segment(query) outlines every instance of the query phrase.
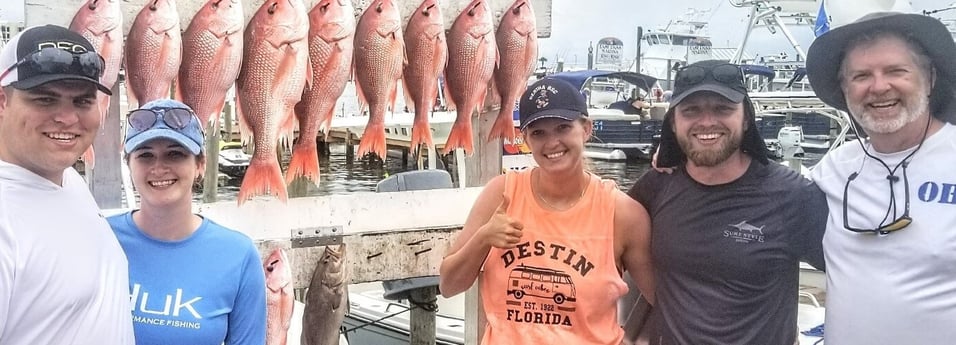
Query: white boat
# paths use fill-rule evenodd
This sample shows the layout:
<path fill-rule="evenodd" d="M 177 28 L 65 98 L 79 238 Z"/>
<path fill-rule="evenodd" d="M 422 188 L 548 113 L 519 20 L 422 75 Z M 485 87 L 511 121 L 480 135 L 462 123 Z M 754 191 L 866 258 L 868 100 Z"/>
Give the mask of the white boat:
<path fill-rule="evenodd" d="M 702 10 L 690 8 L 686 13 L 671 21 L 664 27 L 650 30 L 643 34 L 639 72 L 654 77 L 661 81 L 661 86 L 665 89 L 672 89 L 671 82 L 675 65 L 682 65 L 712 58 L 712 45 L 707 29 L 707 21 L 710 16 L 710 10 Z"/>
<path fill-rule="evenodd" d="M 343 335 L 350 344 L 401 345 L 410 344 L 410 306 L 407 300 L 388 300 L 384 298 L 380 283 L 370 283 L 349 286 L 353 289 L 358 286 L 363 286 L 369 290 L 354 292 L 349 292 L 349 311 L 343 322 Z M 460 345 L 465 343 L 464 296 L 463 294 L 452 300 L 442 300 L 437 309 L 435 322 L 436 332 L 436 344 L 443 345 Z"/>

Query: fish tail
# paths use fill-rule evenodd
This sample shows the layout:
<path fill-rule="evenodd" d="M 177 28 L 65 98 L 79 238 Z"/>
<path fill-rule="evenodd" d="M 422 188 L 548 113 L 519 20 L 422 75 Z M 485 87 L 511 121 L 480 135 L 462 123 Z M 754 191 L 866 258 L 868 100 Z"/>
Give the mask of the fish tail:
<path fill-rule="evenodd" d="M 268 194 L 274 195 L 282 201 L 286 202 L 288 198 L 286 188 L 277 159 L 263 159 L 254 157 L 247 170 L 240 188 L 238 196 L 238 203 L 240 206 L 246 201 L 256 196 Z"/>
<path fill-rule="evenodd" d="M 384 160 L 386 151 L 385 134 L 385 130 L 383 121 L 374 121 L 375 116 L 370 116 L 369 122 L 366 127 L 363 133 L 358 150 L 358 156 L 363 156 L 367 153 L 375 153 L 379 158 Z"/>
<path fill-rule="evenodd" d="M 334 116 L 334 111 L 335 111 L 334 107 L 331 107 L 326 114 L 322 115 L 317 119 L 320 131 L 327 134 L 331 129 L 331 123 Z"/>
<path fill-rule="evenodd" d="M 311 181 L 318 187 L 320 173 L 319 168 L 317 148 L 314 140 L 299 140 L 293 148 L 292 155 L 286 173 L 286 184 L 290 184 L 296 178 L 300 176 L 304 177 Z"/>
<path fill-rule="evenodd" d="M 297 126 L 297 120 L 293 109 L 290 107 L 289 111 L 285 112 L 282 116 L 279 128 L 279 140 L 283 148 L 287 150 L 291 150 L 293 140 Z M 314 141 L 315 137 L 310 140 Z"/>
<path fill-rule="evenodd" d="M 95 164 L 95 155 L 94 150 L 92 144 L 82 155 L 82 159 L 84 162 L 86 171 L 89 171 L 94 168 Z"/>
<path fill-rule="evenodd" d="M 461 116 L 464 115 L 460 112 L 450 132 L 444 148 L 444 154 L 448 154 L 457 148 L 463 148 L 466 155 L 470 154 L 473 149 L 472 127 L 471 120 L 471 114 L 467 114 L 467 116 Z"/>
<path fill-rule="evenodd" d="M 419 144 L 423 144 L 430 148 L 434 146 L 428 116 L 428 109 L 417 109 L 415 112 L 415 116 L 413 124 L 411 142 L 411 148 L 417 148 Z"/>
<path fill-rule="evenodd" d="M 487 141 L 490 142 L 499 138 L 514 143 L 514 138 L 515 136 L 514 129 L 513 112 L 508 110 L 514 109 L 511 107 L 506 107 L 502 106 L 494 124 L 488 136 Z"/>

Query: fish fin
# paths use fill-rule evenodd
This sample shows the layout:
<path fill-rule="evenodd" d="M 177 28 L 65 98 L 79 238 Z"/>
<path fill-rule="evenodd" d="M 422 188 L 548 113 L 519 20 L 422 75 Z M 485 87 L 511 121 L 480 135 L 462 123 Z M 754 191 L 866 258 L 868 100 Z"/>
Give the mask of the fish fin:
<path fill-rule="evenodd" d="M 87 149 L 82 155 L 82 159 L 85 165 L 85 170 L 88 171 L 92 170 L 95 166 L 95 153 L 92 145 L 87 148 Z"/>
<path fill-rule="evenodd" d="M 445 109 L 448 111 L 452 111 L 457 109 L 457 105 L 454 100 L 452 96 L 452 92 L 450 91 L 448 81 L 447 82 L 447 75 L 442 82 L 443 87 L 442 88 L 443 96 L 445 103 Z"/>
<path fill-rule="evenodd" d="M 356 93 L 358 109 L 358 114 L 359 116 L 363 115 L 364 111 L 368 109 L 368 104 L 365 97 L 364 92 L 361 87 L 360 83 L 355 79 L 354 84 Z"/>
<path fill-rule="evenodd" d="M 476 105 L 476 107 L 472 110 L 476 111 L 475 117 L 476 116 L 477 117 L 481 115 L 484 108 L 485 110 L 486 106 L 486 102 L 490 87 L 485 87 L 484 89 L 480 91 L 480 94 L 479 101 Z"/>
<path fill-rule="evenodd" d="M 280 201 L 287 202 L 288 199 L 286 186 L 276 157 L 265 158 L 259 157 L 255 155 L 252 159 L 241 184 L 237 199 L 239 206 L 256 196 L 270 194 L 277 197 Z"/>
<path fill-rule="evenodd" d="M 375 122 L 375 116 L 370 116 L 367 124 L 362 135 L 358 150 L 358 156 L 362 157 L 367 153 L 373 153 L 383 160 L 385 159 L 386 147 L 385 136 L 384 119 Z"/>
<path fill-rule="evenodd" d="M 307 66 L 306 75 L 306 80 L 305 89 L 307 90 L 311 89 L 314 85 L 313 74 L 313 68 L 311 60 L 311 57 L 308 56 L 308 52 L 306 52 L 306 68 Z"/>
<path fill-rule="evenodd" d="M 510 110 L 514 108 L 502 106 L 500 109 L 493 127 L 489 133 L 487 140 L 487 143 L 499 138 L 506 140 L 511 143 L 514 143 L 514 129 L 513 114 Z"/>
<path fill-rule="evenodd" d="M 291 149 L 297 125 L 297 120 L 293 109 L 290 109 L 281 115 L 280 124 L 278 131 L 278 138 L 283 148 L 290 151 Z"/>
<path fill-rule="evenodd" d="M 135 109 L 139 107 L 139 102 L 137 98 L 133 88 L 128 78 L 124 83 L 125 85 L 127 96 L 127 100 L 128 108 Z"/>
<path fill-rule="evenodd" d="M 388 97 L 389 103 L 388 105 L 391 112 L 393 115 L 396 111 L 396 103 L 399 83 L 403 80 L 400 79 L 395 81 L 390 89 L 390 92 Z"/>
<path fill-rule="evenodd" d="M 182 90 L 182 87 L 178 73 L 174 83 L 174 88 L 173 95 L 174 99 L 181 101 L 184 101 Z"/>
<path fill-rule="evenodd" d="M 469 155 L 473 149 L 473 139 L 471 117 L 471 112 L 464 109 L 460 109 L 457 116 L 444 147 L 443 153 L 446 154 L 457 148 L 463 148 L 466 155 Z"/>
<path fill-rule="evenodd" d="M 408 87 L 407 79 L 403 76 L 401 80 L 402 89 L 405 101 L 405 106 L 409 112 L 415 112 L 416 106 L 414 101 L 411 95 L 411 92 L 408 92 L 409 88 Z"/>
<path fill-rule="evenodd" d="M 420 109 L 415 111 L 415 115 L 412 130 L 411 143 L 411 147 L 413 150 L 418 148 L 419 144 L 423 144 L 430 148 L 434 146 L 429 120 L 429 113 L 430 109 Z"/>
<path fill-rule="evenodd" d="M 246 145 L 253 142 L 253 132 L 245 117 L 246 115 L 244 111 L 243 112 L 242 102 L 236 102 L 236 110 L 239 127 L 240 136 L 242 144 Z"/>
<path fill-rule="evenodd" d="M 489 90 L 485 91 L 491 96 L 491 106 L 497 105 L 501 105 L 502 101 L 501 95 L 498 89 L 498 84 L 497 79 L 493 76 L 490 80 L 490 85 Z M 497 67 L 495 71 L 497 74 Z M 484 104 L 484 102 L 481 103 Z"/>
<path fill-rule="evenodd" d="M 211 128 L 215 128 L 215 126 L 218 122 L 223 110 L 225 106 L 225 97 L 219 99 L 215 107 L 212 108 L 216 110 L 212 113 L 208 114 L 203 114 L 204 118 L 201 118 L 201 124 L 205 126 L 204 130 Z"/>
<path fill-rule="evenodd" d="M 326 134 L 331 130 L 331 123 L 334 116 L 334 111 L 335 111 L 334 107 L 328 110 L 326 114 L 321 115 L 318 121 L 319 129 L 321 133 Z"/>
<path fill-rule="evenodd" d="M 301 176 L 311 181 L 318 187 L 319 182 L 320 172 L 319 168 L 317 148 L 315 140 L 304 140 L 301 137 L 293 148 L 291 158 L 287 169 L 285 178 L 286 184 L 291 184 L 296 178 Z"/>

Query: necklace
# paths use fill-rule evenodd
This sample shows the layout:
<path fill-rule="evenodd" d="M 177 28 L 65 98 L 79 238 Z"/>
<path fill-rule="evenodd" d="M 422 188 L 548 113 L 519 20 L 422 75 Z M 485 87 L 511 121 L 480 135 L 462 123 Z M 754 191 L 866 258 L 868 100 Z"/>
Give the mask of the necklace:
<path fill-rule="evenodd" d="M 582 199 L 588 188 L 589 184 L 586 180 L 584 187 L 580 189 L 582 190 L 579 196 L 570 203 L 570 205 L 564 208 L 557 207 L 551 203 L 536 191 L 536 188 L 534 188 L 534 182 L 532 185 L 532 192 L 535 197 L 542 202 L 548 207 L 554 210 L 563 211 L 567 210 L 573 207 Z M 540 175 L 538 175 L 538 183 L 540 186 Z"/>

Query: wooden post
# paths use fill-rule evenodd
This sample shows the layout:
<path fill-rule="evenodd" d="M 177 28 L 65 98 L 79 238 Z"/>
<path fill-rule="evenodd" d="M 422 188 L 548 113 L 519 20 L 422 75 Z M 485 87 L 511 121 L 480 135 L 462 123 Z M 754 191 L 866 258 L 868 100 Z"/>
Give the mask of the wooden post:
<path fill-rule="evenodd" d="M 346 129 L 345 134 L 346 161 L 349 163 L 353 162 L 355 154 L 353 142 L 352 143 L 353 135 L 351 129 Z"/>
<path fill-rule="evenodd" d="M 410 345 L 434 345 L 436 342 L 436 310 L 432 309 L 428 310 L 418 307 L 410 309 Z M 438 290 L 436 286 L 430 286 L 414 289 L 410 291 L 410 301 L 414 301 L 427 304 L 436 301 L 436 297 Z"/>
<path fill-rule="evenodd" d="M 212 125 L 206 124 L 209 128 L 207 129 L 205 146 L 206 156 L 206 163 L 203 181 L 203 202 L 208 203 L 217 202 L 218 184 L 218 176 L 219 172 L 218 167 L 220 147 L 219 146 L 219 122 L 218 119 Z"/>
<path fill-rule="evenodd" d="M 494 177 L 501 174 L 501 158 L 502 144 L 500 138 L 490 142 L 485 141 L 493 127 L 497 114 L 497 109 L 489 109 L 483 111 L 477 118 L 473 118 L 472 123 L 475 152 L 469 157 L 465 157 L 465 161 L 467 172 L 467 176 L 464 185 L 468 187 L 472 187 L 483 186 Z"/>
<path fill-rule="evenodd" d="M 113 86 L 111 99 L 107 114 L 93 142 L 96 164 L 92 170 L 87 163 L 86 168 L 87 180 L 95 200 L 100 208 L 117 208 L 122 206 L 122 173 L 121 175 L 123 137 L 121 133 L 120 83 L 116 82 Z"/>
<path fill-rule="evenodd" d="M 226 142 L 229 142 L 233 140 L 232 136 L 233 126 L 233 111 L 232 111 L 234 104 L 233 102 L 226 102 L 224 107 L 223 118 L 223 127 L 225 132 L 225 136 L 223 137 Z"/>
<path fill-rule="evenodd" d="M 494 124 L 497 114 L 497 109 L 485 107 L 478 117 L 473 119 L 472 123 L 475 148 L 475 153 L 470 157 L 465 158 L 467 174 L 466 179 L 461 181 L 462 186 L 472 187 L 483 186 L 493 178 L 501 173 L 501 161 L 502 143 L 500 138 L 487 143 L 486 139 Z M 465 325 L 466 344 L 478 344 L 482 338 L 486 321 L 481 303 L 481 295 L 478 287 L 481 280 L 480 276 L 474 285 L 466 292 Z"/>

